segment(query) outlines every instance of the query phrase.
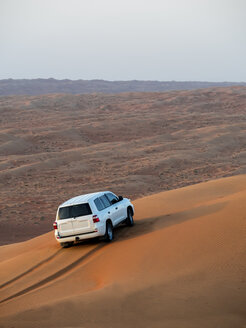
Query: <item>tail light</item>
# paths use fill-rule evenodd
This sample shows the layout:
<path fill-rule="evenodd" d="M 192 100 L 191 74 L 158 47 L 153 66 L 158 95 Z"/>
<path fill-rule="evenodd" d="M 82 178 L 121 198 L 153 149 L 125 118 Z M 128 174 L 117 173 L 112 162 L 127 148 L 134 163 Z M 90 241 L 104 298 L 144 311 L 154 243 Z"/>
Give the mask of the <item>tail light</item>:
<path fill-rule="evenodd" d="M 93 215 L 93 222 L 95 223 L 100 222 L 100 220 L 98 216 L 97 215 Z"/>
<path fill-rule="evenodd" d="M 57 227 L 57 222 L 54 222 L 53 225 L 53 227 L 56 231 Z"/>

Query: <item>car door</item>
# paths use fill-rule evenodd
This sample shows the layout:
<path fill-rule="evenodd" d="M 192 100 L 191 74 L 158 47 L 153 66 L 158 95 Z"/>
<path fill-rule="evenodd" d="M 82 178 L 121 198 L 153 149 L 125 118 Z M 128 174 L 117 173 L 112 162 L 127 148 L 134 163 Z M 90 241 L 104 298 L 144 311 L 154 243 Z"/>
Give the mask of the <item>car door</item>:
<path fill-rule="evenodd" d="M 110 207 L 112 214 L 113 215 L 115 224 L 117 224 L 119 223 L 126 218 L 125 215 L 125 213 L 123 203 L 122 203 L 118 201 L 118 197 L 114 194 L 110 192 L 108 193 L 106 193 L 105 196 L 107 197 L 111 204 L 111 207 Z"/>
<path fill-rule="evenodd" d="M 109 217 L 111 220 L 110 214 L 110 210 L 109 208 L 105 208 L 105 206 L 103 202 L 101 201 L 100 197 L 97 197 L 94 201 L 94 203 L 96 207 L 99 212 L 98 214 L 100 221 L 104 222 L 104 224 Z"/>
<path fill-rule="evenodd" d="M 117 223 L 118 223 L 126 219 L 127 213 L 127 212 L 124 200 L 120 200 L 122 201 L 118 201 L 116 204 L 118 208 L 118 212 L 119 220 Z"/>
<path fill-rule="evenodd" d="M 103 214 L 107 216 L 107 218 L 110 218 L 114 226 L 115 224 L 115 218 L 112 211 L 111 206 L 111 204 L 108 199 L 105 195 L 103 195 L 99 197 L 99 199 L 103 205 L 104 209 L 105 210 L 103 210 L 105 214 Z"/>

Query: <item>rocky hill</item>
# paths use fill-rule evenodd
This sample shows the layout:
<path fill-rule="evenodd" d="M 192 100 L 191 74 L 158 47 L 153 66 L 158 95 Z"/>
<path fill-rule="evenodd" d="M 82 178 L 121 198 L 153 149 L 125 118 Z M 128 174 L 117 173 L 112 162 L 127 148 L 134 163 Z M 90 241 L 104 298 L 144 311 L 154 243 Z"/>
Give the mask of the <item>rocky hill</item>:
<path fill-rule="evenodd" d="M 187 82 L 167 81 L 163 82 L 157 81 L 139 81 L 135 80 L 131 81 L 116 81 L 94 80 L 71 80 L 67 79 L 61 80 L 51 79 L 10 79 L 0 80 L 0 95 L 37 95 L 55 93 L 85 94 L 90 93 L 111 93 L 134 92 L 158 92 L 176 90 L 188 90 L 212 87 L 218 87 L 235 86 L 239 85 L 246 86 L 245 82 L 240 83 L 226 82 Z"/>

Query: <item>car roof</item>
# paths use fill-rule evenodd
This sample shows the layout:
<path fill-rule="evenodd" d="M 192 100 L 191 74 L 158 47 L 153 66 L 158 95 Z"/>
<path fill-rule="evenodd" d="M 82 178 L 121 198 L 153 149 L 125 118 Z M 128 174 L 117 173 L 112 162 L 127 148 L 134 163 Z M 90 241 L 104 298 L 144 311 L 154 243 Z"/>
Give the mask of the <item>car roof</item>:
<path fill-rule="evenodd" d="M 98 192 L 86 194 L 77 196 L 70 199 L 61 204 L 59 207 L 63 207 L 71 205 L 75 205 L 79 204 L 86 203 L 92 199 L 103 195 L 104 194 L 109 192 L 111 191 L 100 191 L 102 192 Z"/>

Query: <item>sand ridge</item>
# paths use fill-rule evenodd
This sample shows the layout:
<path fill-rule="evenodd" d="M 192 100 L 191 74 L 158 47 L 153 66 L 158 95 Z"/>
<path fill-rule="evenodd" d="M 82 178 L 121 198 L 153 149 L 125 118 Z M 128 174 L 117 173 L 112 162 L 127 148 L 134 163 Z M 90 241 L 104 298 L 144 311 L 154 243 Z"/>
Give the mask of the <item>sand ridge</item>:
<path fill-rule="evenodd" d="M 245 306 L 246 298 L 246 259 L 245 252 L 246 174 L 190 186 L 145 197 L 134 201 L 136 212 L 134 228 L 119 226 L 116 230 L 116 240 L 111 244 L 99 243 L 95 241 L 85 242 L 68 249 L 60 249 L 56 243 L 51 232 L 20 244 L 13 244 L 0 247 L 1 268 L 0 285 L 0 327 L 7 327 L 137 327 L 231 327 L 244 327 L 246 320 Z"/>

